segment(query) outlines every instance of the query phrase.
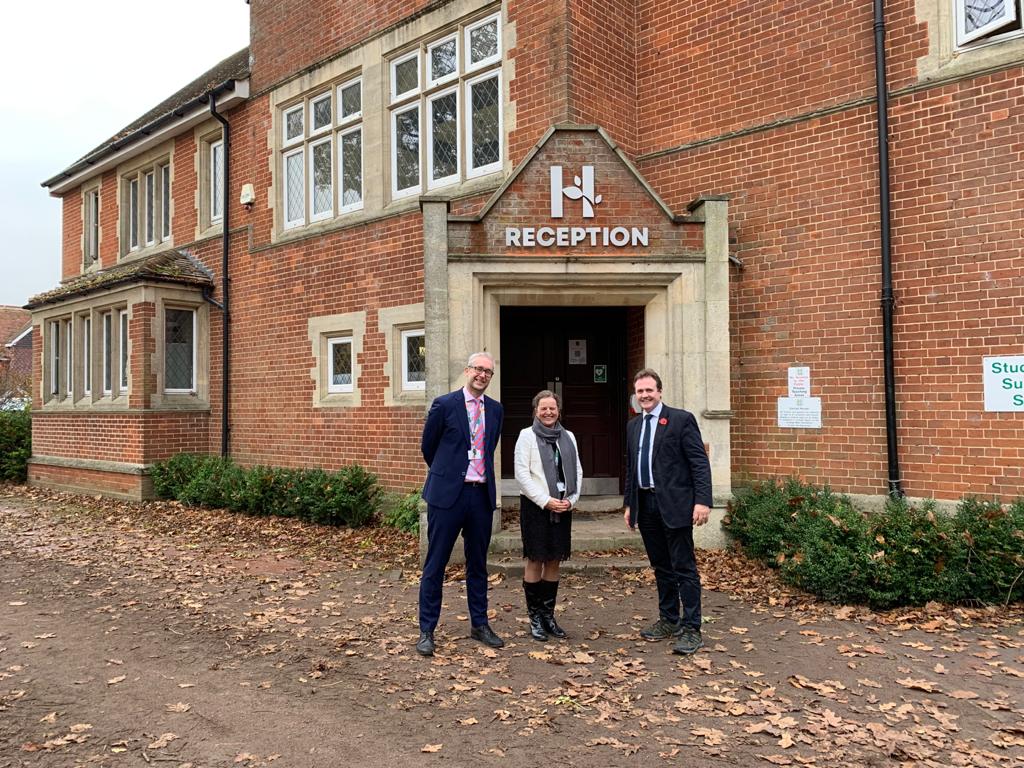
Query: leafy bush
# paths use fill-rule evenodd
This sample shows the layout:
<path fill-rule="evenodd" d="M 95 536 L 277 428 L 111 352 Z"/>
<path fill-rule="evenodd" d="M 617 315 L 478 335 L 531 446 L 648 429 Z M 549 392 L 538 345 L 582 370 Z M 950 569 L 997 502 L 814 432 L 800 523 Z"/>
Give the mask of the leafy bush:
<path fill-rule="evenodd" d="M 371 521 L 379 511 L 382 500 L 382 491 L 375 476 L 358 465 L 352 465 L 332 474 L 319 469 L 297 469 L 256 466 L 248 469 L 237 466 L 229 459 L 214 456 L 179 454 L 164 462 L 157 463 L 152 470 L 155 490 L 161 498 L 176 499 L 188 504 L 222 508 L 254 515 L 273 515 L 298 518 L 319 524 L 361 526 Z"/>
<path fill-rule="evenodd" d="M 724 526 L 754 556 L 780 568 L 783 579 L 833 602 L 864 603 L 880 608 L 922 604 L 932 600 L 948 602 L 1007 602 L 1024 599 L 1024 499 L 1019 499 L 1007 510 L 995 502 L 966 498 L 953 516 L 936 513 L 934 501 L 915 506 L 904 500 L 890 501 L 882 512 L 861 513 L 847 498 L 793 479 L 762 483 L 735 498 Z"/>
<path fill-rule="evenodd" d="M 419 508 L 421 497 L 421 491 L 417 490 L 406 495 L 391 499 L 383 518 L 383 524 L 409 533 L 418 534 L 420 517 Z"/>
<path fill-rule="evenodd" d="M 22 483 L 27 479 L 27 465 L 31 452 L 31 415 L 28 407 L 17 411 L 0 411 L 0 481 L 8 481 Z"/>

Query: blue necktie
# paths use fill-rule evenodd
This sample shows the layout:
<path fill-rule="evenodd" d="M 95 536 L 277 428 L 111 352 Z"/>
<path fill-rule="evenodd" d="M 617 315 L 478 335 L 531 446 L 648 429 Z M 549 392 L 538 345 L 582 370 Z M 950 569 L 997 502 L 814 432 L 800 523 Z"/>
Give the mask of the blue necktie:
<path fill-rule="evenodd" d="M 651 488 L 652 484 L 650 460 L 651 432 L 651 422 L 653 418 L 653 414 L 647 414 L 644 418 L 645 422 L 643 427 L 644 431 L 640 452 L 640 479 L 642 488 Z"/>

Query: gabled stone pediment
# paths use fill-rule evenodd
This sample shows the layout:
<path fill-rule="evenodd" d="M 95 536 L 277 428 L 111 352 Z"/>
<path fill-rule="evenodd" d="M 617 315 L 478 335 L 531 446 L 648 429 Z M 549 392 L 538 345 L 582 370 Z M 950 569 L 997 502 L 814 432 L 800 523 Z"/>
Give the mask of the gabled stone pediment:
<path fill-rule="evenodd" d="M 672 255 L 703 250 L 703 234 L 697 220 L 674 214 L 605 132 L 597 126 L 553 126 L 475 217 L 448 217 L 449 251 L 454 256 L 475 254 L 585 256 L 619 254 L 630 257 Z"/>

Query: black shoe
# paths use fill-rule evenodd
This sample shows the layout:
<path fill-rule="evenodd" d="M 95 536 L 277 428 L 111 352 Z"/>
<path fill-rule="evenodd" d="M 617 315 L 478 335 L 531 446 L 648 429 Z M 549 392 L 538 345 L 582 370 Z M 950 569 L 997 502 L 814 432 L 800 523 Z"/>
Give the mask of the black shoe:
<path fill-rule="evenodd" d="M 433 636 L 433 632 L 422 631 L 418 641 L 415 646 L 417 653 L 423 656 L 429 657 L 434 655 L 435 648 L 435 644 Z"/>
<path fill-rule="evenodd" d="M 690 655 L 694 653 L 704 645 L 700 629 L 696 629 L 684 628 L 677 643 L 673 644 L 672 652 L 683 655 Z"/>
<path fill-rule="evenodd" d="M 504 641 L 492 630 L 487 623 L 478 627 L 472 627 L 470 637 L 492 648 L 500 648 L 505 645 Z"/>
<path fill-rule="evenodd" d="M 672 638 L 679 637 L 683 631 L 683 627 L 677 622 L 673 623 L 661 618 L 659 618 L 655 623 L 640 632 L 642 638 L 653 641 Z"/>
<path fill-rule="evenodd" d="M 557 623 L 554 616 L 554 613 L 559 583 L 558 581 L 551 581 L 543 580 L 539 583 L 542 585 L 541 617 L 544 630 L 549 635 L 561 639 L 566 637 L 566 633 Z"/>

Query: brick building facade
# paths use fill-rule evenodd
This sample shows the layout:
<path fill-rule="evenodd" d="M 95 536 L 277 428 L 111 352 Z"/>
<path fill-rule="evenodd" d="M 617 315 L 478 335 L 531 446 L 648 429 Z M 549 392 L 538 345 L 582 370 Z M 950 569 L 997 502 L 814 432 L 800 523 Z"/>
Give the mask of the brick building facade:
<path fill-rule="evenodd" d="M 181 450 L 227 452 L 240 463 L 334 468 L 357 460 L 398 490 L 422 483 L 418 438 L 428 399 L 455 386 L 467 353 L 487 348 L 499 363 L 492 391 L 506 403 L 509 435 L 528 423 L 527 397 L 548 384 L 563 389 L 567 422 L 585 441 L 586 493 L 618 492 L 632 370 L 645 363 L 663 371 L 667 401 L 697 414 L 713 461 L 716 497 L 759 478 L 795 473 L 845 492 L 877 496 L 889 489 L 884 384 L 874 17 L 870 4 L 635 0 L 251 1 L 251 47 L 223 62 L 44 185 L 63 200 L 63 284 L 30 300 L 36 337 L 32 483 L 146 496 L 148 466 Z M 1022 249 L 1024 50 L 1019 0 L 976 5 L 964 0 L 890 0 L 885 6 L 895 319 L 894 365 L 900 486 L 909 495 L 953 499 L 971 493 L 1010 498 L 1024 493 L 1024 413 L 985 409 L 983 358 L 1024 354 L 1024 255 Z M 820 398 L 821 427 L 779 427 L 779 407 L 793 367 L 809 368 L 812 398 Z"/>

